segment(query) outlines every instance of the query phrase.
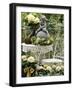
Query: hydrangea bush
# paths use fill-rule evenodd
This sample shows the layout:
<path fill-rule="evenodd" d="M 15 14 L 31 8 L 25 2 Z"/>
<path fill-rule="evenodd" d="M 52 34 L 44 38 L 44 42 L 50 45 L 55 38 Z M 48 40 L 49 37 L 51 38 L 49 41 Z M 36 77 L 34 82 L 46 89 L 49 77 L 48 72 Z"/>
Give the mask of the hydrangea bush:
<path fill-rule="evenodd" d="M 22 75 L 23 77 L 27 77 L 40 76 L 44 76 L 48 75 L 49 76 L 53 76 L 64 75 L 64 63 L 53 63 L 41 65 L 37 65 L 37 62 L 33 56 L 26 57 L 28 56 L 24 55 L 22 57 Z"/>

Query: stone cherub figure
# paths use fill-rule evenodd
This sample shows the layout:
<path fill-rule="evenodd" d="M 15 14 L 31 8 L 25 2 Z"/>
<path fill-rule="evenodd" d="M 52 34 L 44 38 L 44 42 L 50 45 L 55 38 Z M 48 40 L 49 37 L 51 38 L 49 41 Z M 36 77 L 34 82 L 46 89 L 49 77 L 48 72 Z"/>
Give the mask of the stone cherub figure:
<path fill-rule="evenodd" d="M 45 16 L 43 14 L 40 19 L 40 26 L 35 33 L 37 37 L 44 38 L 48 38 L 49 34 L 46 28 L 46 22 L 47 20 Z"/>

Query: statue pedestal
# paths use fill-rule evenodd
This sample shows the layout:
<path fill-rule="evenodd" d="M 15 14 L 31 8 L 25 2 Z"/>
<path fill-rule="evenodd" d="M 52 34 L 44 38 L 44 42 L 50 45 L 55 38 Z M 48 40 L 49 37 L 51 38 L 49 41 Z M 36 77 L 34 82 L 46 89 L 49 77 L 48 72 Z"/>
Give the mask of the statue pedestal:
<path fill-rule="evenodd" d="M 46 53 L 52 51 L 53 50 L 52 46 L 54 45 L 50 45 L 46 46 L 48 45 L 45 46 L 35 45 L 22 43 L 21 45 L 23 53 L 24 52 L 29 52 L 27 51 L 37 52 Z"/>
<path fill-rule="evenodd" d="M 50 45 L 46 46 L 48 45 L 45 46 L 35 45 L 22 43 L 21 45 L 23 53 L 24 52 L 26 52 L 30 51 L 34 53 L 36 57 L 39 64 L 42 62 L 40 56 L 45 54 L 45 53 L 49 53 L 47 52 L 53 51 L 53 45 Z M 43 57 L 44 56 L 42 56 L 42 57 Z"/>

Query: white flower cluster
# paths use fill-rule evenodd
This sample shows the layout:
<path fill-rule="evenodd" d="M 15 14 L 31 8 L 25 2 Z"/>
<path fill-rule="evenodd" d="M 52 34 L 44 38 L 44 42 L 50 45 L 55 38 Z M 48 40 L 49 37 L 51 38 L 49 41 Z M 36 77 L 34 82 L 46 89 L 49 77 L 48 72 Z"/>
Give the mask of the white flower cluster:
<path fill-rule="evenodd" d="M 31 56 L 27 59 L 27 61 L 33 63 L 31 62 L 35 62 L 35 58 Z"/>
<path fill-rule="evenodd" d="M 32 23 L 37 24 L 41 21 L 40 20 L 39 18 L 34 16 L 34 15 L 30 13 L 31 14 L 29 14 L 24 18 L 28 20 L 28 23 L 34 22 Z"/>
<path fill-rule="evenodd" d="M 34 57 L 31 56 L 27 58 L 26 54 L 25 56 L 24 54 L 22 57 L 21 55 L 21 59 L 24 61 L 27 61 L 31 63 L 35 62 L 36 61 Z"/>
<path fill-rule="evenodd" d="M 39 70 L 44 69 L 42 70 L 47 70 L 51 72 L 54 70 L 55 71 L 60 72 L 58 71 L 64 70 L 64 66 L 62 65 L 50 65 L 44 64 L 43 66 L 39 66 L 37 69 Z"/>
<path fill-rule="evenodd" d="M 24 56 L 21 56 L 21 59 L 24 61 L 28 60 L 27 59 L 26 55 L 22 55 Z"/>

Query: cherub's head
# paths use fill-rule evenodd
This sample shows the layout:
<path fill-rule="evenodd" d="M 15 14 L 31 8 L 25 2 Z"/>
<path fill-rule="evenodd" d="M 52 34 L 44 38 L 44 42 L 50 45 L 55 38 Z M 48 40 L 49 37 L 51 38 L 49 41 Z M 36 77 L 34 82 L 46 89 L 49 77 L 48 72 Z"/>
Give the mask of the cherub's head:
<path fill-rule="evenodd" d="M 41 26 L 45 25 L 47 20 L 47 18 L 43 15 L 41 15 L 40 22 Z"/>

